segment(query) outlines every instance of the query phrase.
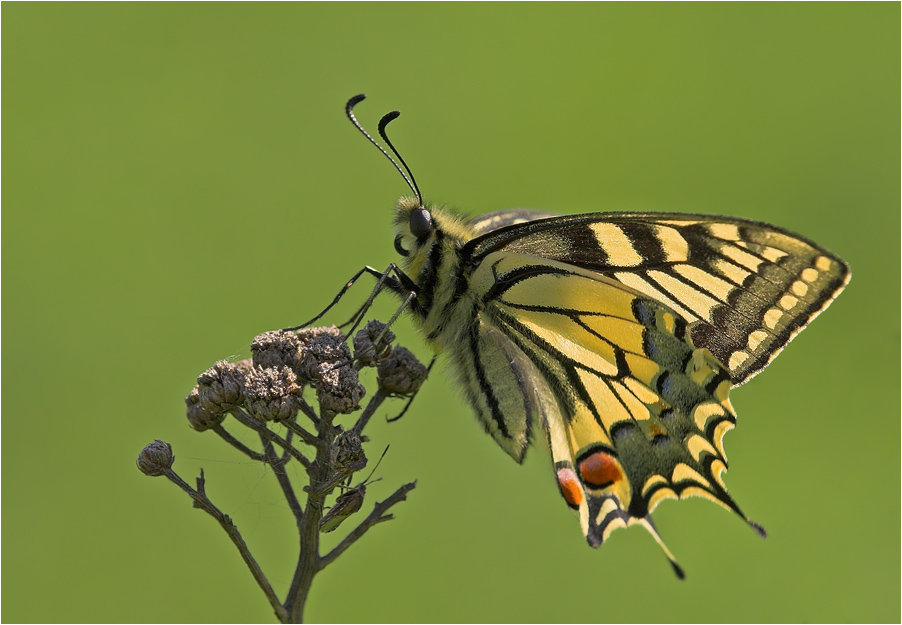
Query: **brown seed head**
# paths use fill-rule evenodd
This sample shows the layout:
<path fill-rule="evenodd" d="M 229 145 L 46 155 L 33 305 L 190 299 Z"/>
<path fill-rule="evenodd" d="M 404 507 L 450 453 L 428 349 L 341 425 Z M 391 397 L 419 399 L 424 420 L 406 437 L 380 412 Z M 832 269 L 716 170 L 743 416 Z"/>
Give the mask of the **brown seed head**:
<path fill-rule="evenodd" d="M 410 396 L 418 390 L 427 377 L 428 372 L 426 367 L 406 348 L 398 346 L 394 348 L 388 358 L 379 365 L 377 380 L 380 390 L 390 395 L 397 396 Z"/>
<path fill-rule="evenodd" d="M 350 349 L 345 342 L 345 338 L 335 326 L 326 328 L 310 328 L 299 331 L 298 336 L 302 342 L 301 359 L 297 372 L 300 380 L 305 381 L 318 381 L 322 379 L 323 374 L 336 364 L 351 360 L 351 354 Z"/>
<path fill-rule="evenodd" d="M 394 333 L 387 329 L 385 324 L 376 320 L 371 320 L 355 336 L 353 341 L 355 361 L 358 368 L 376 366 L 387 358 L 392 348 L 391 344 L 395 339 Z M 385 331 L 381 339 L 377 338 Z"/>
<path fill-rule="evenodd" d="M 140 471 L 146 475 L 151 476 L 158 476 L 163 475 L 164 471 L 172 466 L 174 462 L 174 457 L 170 444 L 161 440 L 157 440 L 145 446 L 137 458 L 136 464 Z"/>
<path fill-rule="evenodd" d="M 293 370 L 284 365 L 279 367 L 271 367 L 267 368 L 255 367 L 247 376 L 245 384 L 245 406 L 252 415 L 264 421 L 289 419 L 295 416 L 299 408 L 299 400 L 298 395 L 300 388 L 297 383 L 297 377 Z"/>
<path fill-rule="evenodd" d="M 252 367 L 250 360 L 231 363 L 223 360 L 218 362 L 198 377 L 198 387 L 201 405 L 212 414 L 217 415 L 225 413 L 243 402 L 243 392 L 245 377 Z"/>
<path fill-rule="evenodd" d="M 256 337 L 251 345 L 254 365 L 261 368 L 287 366 L 298 373 L 301 363 L 301 351 L 306 340 L 301 338 L 296 332 L 279 330 L 264 333 Z"/>
<path fill-rule="evenodd" d="M 321 372 L 320 380 L 316 383 L 317 395 L 321 412 L 329 411 L 339 414 L 349 414 L 359 409 L 359 404 L 366 392 L 365 387 L 359 383 L 358 371 L 345 361 L 344 365 L 338 366 L 332 365 L 334 368 Z"/>
<path fill-rule="evenodd" d="M 197 431 L 204 431 L 221 424 L 225 417 L 225 413 L 213 414 L 201 405 L 199 388 L 196 386 L 185 399 L 187 410 L 187 416 L 190 426 Z"/>

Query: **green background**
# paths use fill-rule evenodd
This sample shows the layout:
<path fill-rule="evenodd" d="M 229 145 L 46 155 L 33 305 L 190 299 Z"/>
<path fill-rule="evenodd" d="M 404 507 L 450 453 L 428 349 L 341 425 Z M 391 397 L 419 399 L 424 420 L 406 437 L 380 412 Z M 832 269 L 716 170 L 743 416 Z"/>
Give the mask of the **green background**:
<path fill-rule="evenodd" d="M 347 123 L 341 107 L 356 92 L 370 94 L 357 113 L 370 129 L 388 109 L 404 110 L 392 133 L 427 197 L 475 214 L 517 206 L 573 213 L 606 210 L 668 210 L 733 214 L 774 223 L 809 237 L 848 259 L 855 274 L 845 294 L 762 375 L 732 395 L 740 426 L 726 438 L 731 494 L 771 535 L 763 542 L 741 520 L 706 501 L 666 502 L 654 513 L 659 529 L 689 576 L 679 583 L 651 538 L 640 529 L 618 532 L 599 550 L 591 550 L 555 489 L 547 451 L 536 448 L 519 467 L 487 438 L 440 369 L 402 421 L 386 425 L 382 409 L 370 429 L 370 456 L 392 443 L 368 499 L 382 499 L 404 480 L 420 480 L 394 521 L 377 527 L 316 580 L 306 616 L 314 621 L 773 621 L 898 621 L 900 617 L 899 236 L 899 4 L 52 4 L 4 4 L 2 21 L 4 423 L 3 427 L 3 621 L 272 621 L 272 613 L 225 535 L 173 485 L 141 476 L 132 463 L 144 444 L 160 437 L 174 444 L 177 470 L 188 480 L 204 467 L 210 495 L 237 523 L 275 585 L 284 593 L 295 557 L 292 525 L 269 472 L 245 461 L 213 435 L 188 430 L 182 402 L 198 374 L 218 359 L 246 355 L 252 336 L 312 317 L 358 267 L 395 261 L 390 229 L 393 201 L 407 189 L 393 168 Z M 429 358 L 406 319 L 396 326 L 405 344 Z"/>

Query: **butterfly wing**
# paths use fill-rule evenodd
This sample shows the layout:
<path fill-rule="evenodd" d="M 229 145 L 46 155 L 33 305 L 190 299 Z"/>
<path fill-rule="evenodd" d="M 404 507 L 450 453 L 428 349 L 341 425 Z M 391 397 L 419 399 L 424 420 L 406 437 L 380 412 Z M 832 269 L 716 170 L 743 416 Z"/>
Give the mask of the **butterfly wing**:
<path fill-rule="evenodd" d="M 466 223 L 472 230 L 473 236 L 481 236 L 490 232 L 506 227 L 520 224 L 541 219 L 556 218 L 557 214 L 543 211 L 539 211 L 528 209 L 508 209 L 480 215 L 471 219 Z"/>
<path fill-rule="evenodd" d="M 721 440 L 736 420 L 727 392 L 764 367 L 843 288 L 849 276 L 845 262 L 811 242 L 766 224 L 731 218 L 661 214 L 604 214 L 560 217 L 520 210 L 489 214 L 470 222 L 478 236 L 460 249 L 461 267 L 467 267 L 473 323 L 452 324 L 469 330 L 446 344 L 466 393 L 486 429 L 507 452 L 520 462 L 528 445 L 531 422 L 540 420 L 551 449 L 559 488 L 567 504 L 577 512 L 589 544 L 598 547 L 614 529 L 635 523 L 647 527 L 681 574 L 651 522 L 650 513 L 662 499 L 702 496 L 736 512 L 763 536 L 765 530 L 747 518 L 725 488 L 721 474 L 728 467 Z"/>
<path fill-rule="evenodd" d="M 536 219 L 519 210 L 492 214 L 483 235 L 470 241 L 461 252 L 472 266 L 477 266 L 491 253 L 513 253 L 533 255 L 596 272 L 668 306 L 688 323 L 688 332 L 695 346 L 707 348 L 729 370 L 734 386 L 743 383 L 766 366 L 786 344 L 837 296 L 849 279 L 849 268 L 842 259 L 807 239 L 768 224 L 730 217 L 663 213 L 605 213 Z M 491 223 L 504 224 L 507 213 L 512 223 L 490 231 Z"/>
<path fill-rule="evenodd" d="M 701 495 L 747 518 L 729 495 L 721 479 L 726 463 L 721 438 L 736 422 L 728 397 L 731 373 L 705 349 L 693 346 L 686 321 L 667 307 L 607 277 L 569 265 L 532 256 L 502 252 L 489 255 L 472 276 L 471 284 L 486 302 L 472 331 L 474 339 L 465 355 L 472 378 L 462 381 L 488 430 L 513 455 L 522 459 L 530 417 L 540 416 L 552 454 L 560 492 L 569 506 L 578 512 L 583 531 L 590 545 L 597 547 L 617 528 L 637 523 L 644 526 L 661 542 L 649 515 L 661 499 Z"/>

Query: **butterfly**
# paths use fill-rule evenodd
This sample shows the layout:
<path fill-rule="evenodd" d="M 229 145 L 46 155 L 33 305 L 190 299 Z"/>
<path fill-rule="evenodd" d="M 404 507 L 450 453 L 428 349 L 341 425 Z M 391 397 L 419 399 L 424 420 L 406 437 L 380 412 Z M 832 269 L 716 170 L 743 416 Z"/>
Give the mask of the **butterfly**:
<path fill-rule="evenodd" d="M 661 212 L 608 212 L 566 216 L 516 209 L 466 219 L 442 207 L 425 203 L 411 171 L 389 139 L 385 127 L 401 114 L 395 110 L 381 119 L 377 130 L 397 161 L 358 122 L 352 110 L 365 96 L 359 94 L 346 103 L 346 116 L 394 165 L 415 195 L 397 201 L 394 246 L 402 258 L 383 272 L 365 266 L 344 289 L 365 273 L 379 278 L 375 292 L 386 289 L 398 295 L 428 344 L 446 357 L 464 395 L 486 432 L 516 461 L 521 463 L 537 430 L 550 447 L 556 483 L 564 502 L 576 513 L 588 544 L 597 548 L 619 527 L 643 525 L 660 545 L 679 577 L 684 575 L 653 524 L 650 514 L 663 499 L 701 496 L 735 512 L 763 537 L 766 531 L 744 514 L 727 490 L 722 477 L 727 465 L 722 439 L 737 421 L 728 392 L 760 372 L 808 323 L 831 303 L 849 281 L 850 269 L 841 258 L 808 239 L 766 223 L 734 217 Z"/>

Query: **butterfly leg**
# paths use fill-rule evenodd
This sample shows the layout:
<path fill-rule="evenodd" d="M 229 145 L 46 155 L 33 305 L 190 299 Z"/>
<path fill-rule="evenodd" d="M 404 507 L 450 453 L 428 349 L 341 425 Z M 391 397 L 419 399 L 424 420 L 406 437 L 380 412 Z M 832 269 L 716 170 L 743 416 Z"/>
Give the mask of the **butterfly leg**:
<path fill-rule="evenodd" d="M 364 269 L 370 269 L 373 275 L 379 275 L 378 280 L 367 299 L 350 320 L 340 327 L 344 327 L 353 321 L 353 325 L 347 334 L 351 335 L 361 322 L 364 316 L 374 302 L 379 293 L 385 288 L 406 300 L 386 325 L 384 332 L 388 329 L 401 313 L 416 297 L 416 285 L 396 264 L 392 263 L 381 274 L 368 267 Z"/>
<path fill-rule="evenodd" d="M 286 331 L 294 331 L 308 327 L 326 315 L 343 297 L 362 275 L 367 274 L 379 278 L 368 298 L 348 320 L 337 327 L 343 328 L 353 323 L 356 327 L 377 296 L 383 289 L 387 289 L 403 298 L 409 298 L 414 311 L 422 313 L 415 301 L 415 296 L 410 299 L 410 293 L 418 291 L 416 284 L 396 264 L 392 263 L 383 271 L 379 271 L 367 265 L 356 273 L 340 290 L 329 305 L 313 318 L 302 324 L 282 329 Z"/>
<path fill-rule="evenodd" d="M 365 266 L 354 275 L 340 290 L 330 304 L 312 319 L 302 324 L 296 326 L 282 329 L 285 331 L 294 331 L 308 327 L 323 317 L 335 306 L 362 275 L 369 274 L 377 277 L 383 281 L 391 269 L 391 265 L 385 272 L 381 272 L 371 267 Z M 372 294 L 371 298 L 346 322 L 342 326 L 347 325 L 364 313 L 374 296 Z"/>

